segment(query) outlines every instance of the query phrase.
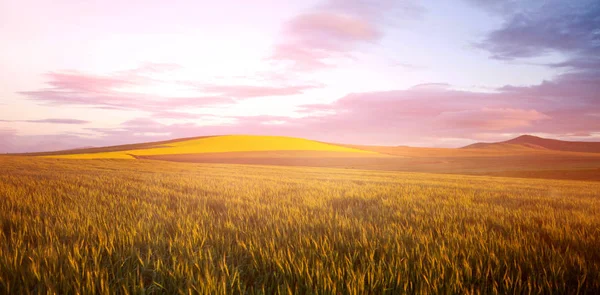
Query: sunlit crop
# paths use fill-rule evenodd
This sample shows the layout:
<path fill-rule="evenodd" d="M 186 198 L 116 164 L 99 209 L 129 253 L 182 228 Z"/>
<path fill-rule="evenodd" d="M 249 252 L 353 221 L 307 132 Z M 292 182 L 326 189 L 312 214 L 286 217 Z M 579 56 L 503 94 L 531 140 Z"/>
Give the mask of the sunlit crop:
<path fill-rule="evenodd" d="M 88 160 L 0 157 L 0 294 L 54 293 L 59 294 L 113 294 L 117 293 L 214 294 L 532 294 L 599 293 L 600 285 L 600 182 L 545 180 L 369 171 L 342 169 L 170 163 L 154 161 Z"/>
<path fill-rule="evenodd" d="M 366 151 L 353 148 L 330 144 L 298 138 L 275 136 L 226 135 L 228 136 L 215 136 L 169 143 L 150 147 L 145 149 L 137 149 L 124 151 L 77 154 L 55 155 L 47 156 L 53 158 L 88 159 L 132 159 L 136 156 L 186 154 L 214 153 L 235 152 L 262 151 L 318 151 L 347 152 L 369 154 L 374 154 L 374 152 Z"/>

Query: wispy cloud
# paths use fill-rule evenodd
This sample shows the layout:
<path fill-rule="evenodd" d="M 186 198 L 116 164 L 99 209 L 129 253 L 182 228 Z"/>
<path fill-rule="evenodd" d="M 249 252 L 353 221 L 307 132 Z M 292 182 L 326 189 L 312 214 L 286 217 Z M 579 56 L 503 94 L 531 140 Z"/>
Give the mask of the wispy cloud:
<path fill-rule="evenodd" d="M 412 1 L 391 1 L 387 0 L 379 1 L 353 0 L 342 1 L 336 0 L 329 0 L 311 10 L 297 16 L 287 22 L 282 31 L 282 39 L 275 48 L 270 60 L 291 63 L 292 69 L 311 71 L 333 66 L 336 59 L 343 59 L 352 58 L 353 52 L 361 47 L 378 42 L 383 36 L 384 27 L 393 23 L 388 17 L 393 14 L 395 18 L 408 16 L 417 17 L 423 13 L 423 9 Z"/>
<path fill-rule="evenodd" d="M 213 85 L 203 86 L 201 85 L 197 88 L 205 92 L 212 93 L 212 94 L 241 99 L 245 98 L 258 97 L 283 96 L 295 95 L 302 94 L 308 90 L 320 87 L 319 85 L 284 86 L 283 87 L 273 86 L 262 86 L 240 85 Z"/>
<path fill-rule="evenodd" d="M 195 115 L 186 114 L 185 110 L 209 107 L 231 105 L 240 100 L 257 97 L 288 96 L 302 94 L 308 90 L 323 87 L 319 84 L 304 84 L 294 85 L 287 81 L 277 81 L 275 85 L 265 85 L 268 81 L 264 81 L 259 85 L 221 85 L 205 83 L 198 81 L 164 81 L 147 75 L 174 71 L 182 68 L 176 65 L 147 63 L 138 68 L 106 75 L 95 75 L 72 71 L 46 73 L 46 88 L 19 92 L 30 100 L 54 106 L 79 106 L 110 110 L 135 110 L 153 113 L 162 118 L 191 118 Z M 151 91 L 141 92 L 144 87 L 154 87 L 162 85 L 177 90 L 182 90 L 188 93 L 196 93 L 196 95 L 162 95 L 156 94 Z"/>
<path fill-rule="evenodd" d="M 90 123 L 91 122 L 85 120 L 71 119 L 50 118 L 48 119 L 28 120 L 24 120 L 12 121 L 15 122 L 19 122 L 36 123 L 57 124 L 77 125 L 81 125 Z"/>
<path fill-rule="evenodd" d="M 233 102 L 233 98 L 222 96 L 161 96 L 126 90 L 132 87 L 141 87 L 145 85 L 154 85 L 158 82 L 138 74 L 141 72 L 148 72 L 147 65 L 140 69 L 134 69 L 126 74 L 122 72 L 111 75 L 93 75 L 77 72 L 53 72 L 45 75 L 48 79 L 46 83 L 50 87 L 37 90 L 19 92 L 32 100 L 57 106 L 68 105 L 75 105 L 99 108 L 139 110 L 150 112 L 189 107 L 201 107 L 209 105 L 227 104 Z M 152 71 L 158 71 L 163 67 L 151 66 Z"/>

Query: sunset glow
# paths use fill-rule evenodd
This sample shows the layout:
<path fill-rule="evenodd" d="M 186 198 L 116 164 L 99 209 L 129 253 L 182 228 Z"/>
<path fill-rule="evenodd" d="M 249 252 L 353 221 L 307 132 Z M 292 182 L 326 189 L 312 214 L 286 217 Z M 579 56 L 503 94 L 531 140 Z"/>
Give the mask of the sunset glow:
<path fill-rule="evenodd" d="M 600 294 L 600 0 L 248 0 L 0 0 L 0 294 L 555 294 Z"/>
<path fill-rule="evenodd" d="M 466 0 L 443 3 L 436 1 L 357 0 L 289 1 L 258 0 L 248 4 L 237 1 L 164 1 L 6 1 L 0 2 L 0 39 L 2 43 L 0 102 L 0 152 L 44 151 L 91 146 L 102 146 L 194 136 L 229 134 L 285 135 L 338 143 L 456 147 L 479 141 L 501 141 L 524 133 L 566 140 L 596 141 L 600 139 L 599 5 L 597 1 L 478 1 Z"/>

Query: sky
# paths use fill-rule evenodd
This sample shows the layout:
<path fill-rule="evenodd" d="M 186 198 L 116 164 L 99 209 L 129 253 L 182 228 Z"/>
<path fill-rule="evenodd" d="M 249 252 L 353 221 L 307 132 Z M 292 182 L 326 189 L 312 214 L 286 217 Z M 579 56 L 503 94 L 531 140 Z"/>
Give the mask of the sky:
<path fill-rule="evenodd" d="M 185 1 L 133 0 L 129 1 L 41 0 L 0 0 L 0 152 L 26 152 L 112 145 L 186 137 L 227 134 L 284 135 L 338 143 L 448 147 L 458 147 L 480 141 L 499 141 L 526 134 L 566 140 L 600 141 L 600 2 L 596 0 L 559 1 L 463 0 L 321 0 Z"/>

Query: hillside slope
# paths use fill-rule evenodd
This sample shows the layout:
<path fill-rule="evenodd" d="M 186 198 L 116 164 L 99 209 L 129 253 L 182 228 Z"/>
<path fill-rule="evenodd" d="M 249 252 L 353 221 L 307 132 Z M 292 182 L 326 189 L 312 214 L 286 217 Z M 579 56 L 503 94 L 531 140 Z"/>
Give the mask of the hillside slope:
<path fill-rule="evenodd" d="M 213 153 L 250 152 L 283 151 L 304 151 L 327 152 L 373 154 L 372 152 L 356 149 L 299 138 L 276 136 L 225 135 L 221 136 L 204 137 L 151 143 L 89 149 L 73 151 L 65 151 L 38 155 L 55 158 L 90 159 L 133 159 L 137 157 L 164 155 L 187 155 Z"/>
<path fill-rule="evenodd" d="M 505 150 L 509 149 L 536 150 L 549 150 L 556 151 L 575 152 L 596 153 L 600 153 L 600 142 L 587 142 L 565 141 L 544 138 L 528 135 L 524 135 L 507 141 L 494 143 L 477 143 L 463 147 L 463 149 L 488 149 Z"/>

